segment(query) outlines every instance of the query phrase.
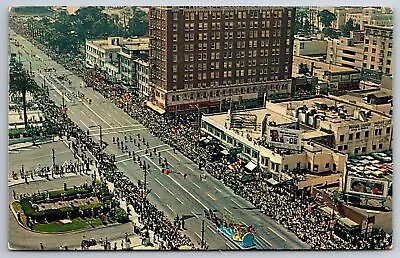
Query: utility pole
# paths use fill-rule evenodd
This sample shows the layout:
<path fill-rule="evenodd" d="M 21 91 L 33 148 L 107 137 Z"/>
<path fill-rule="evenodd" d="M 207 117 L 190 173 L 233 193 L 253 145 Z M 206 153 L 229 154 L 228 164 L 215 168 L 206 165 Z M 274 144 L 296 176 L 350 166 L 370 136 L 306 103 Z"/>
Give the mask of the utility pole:
<path fill-rule="evenodd" d="M 204 226 L 205 222 L 203 218 L 202 223 L 201 238 L 201 249 L 204 249 L 205 247 L 204 232 Z"/>
<path fill-rule="evenodd" d="M 147 190 L 147 169 L 145 169 L 144 173 L 145 171 L 144 178 L 144 193 L 146 196 Z"/>
<path fill-rule="evenodd" d="M 100 135 L 100 145 L 101 149 L 103 145 L 102 134 L 102 129 L 101 125 L 99 125 Z"/>
<path fill-rule="evenodd" d="M 55 158 L 56 160 L 55 154 L 55 150 L 53 147 L 52 152 L 52 156 L 53 170 L 55 167 L 56 161 Z"/>

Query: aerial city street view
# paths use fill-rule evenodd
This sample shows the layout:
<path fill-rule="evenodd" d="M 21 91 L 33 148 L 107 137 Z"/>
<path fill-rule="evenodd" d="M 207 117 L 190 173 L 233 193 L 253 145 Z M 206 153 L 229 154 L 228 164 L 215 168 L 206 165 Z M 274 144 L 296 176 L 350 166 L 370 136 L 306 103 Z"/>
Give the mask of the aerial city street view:
<path fill-rule="evenodd" d="M 210 6 L 117 7 L 27 6 L 9 8 L 9 67 L 8 152 L 9 248 L 13 250 L 322 250 L 379 250 L 392 248 L 392 160 L 393 126 L 392 116 L 393 42 L 393 9 L 385 7 L 326 7 Z"/>

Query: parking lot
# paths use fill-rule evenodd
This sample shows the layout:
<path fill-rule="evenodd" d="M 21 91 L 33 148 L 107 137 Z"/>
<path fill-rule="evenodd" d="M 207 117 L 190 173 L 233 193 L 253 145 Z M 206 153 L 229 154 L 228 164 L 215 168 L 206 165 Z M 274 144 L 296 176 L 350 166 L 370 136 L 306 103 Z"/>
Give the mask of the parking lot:
<path fill-rule="evenodd" d="M 390 151 L 386 152 L 379 152 L 373 153 L 369 155 L 356 156 L 348 159 L 347 166 L 348 172 L 349 170 L 349 175 L 365 178 L 380 180 L 385 179 L 392 183 L 393 170 L 392 155 Z"/>

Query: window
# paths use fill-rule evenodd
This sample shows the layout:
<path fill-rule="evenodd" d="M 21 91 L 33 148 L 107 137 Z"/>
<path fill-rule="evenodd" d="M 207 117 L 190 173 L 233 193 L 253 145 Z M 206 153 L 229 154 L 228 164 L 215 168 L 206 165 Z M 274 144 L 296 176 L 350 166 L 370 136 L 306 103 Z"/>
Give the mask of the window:
<path fill-rule="evenodd" d="M 389 134 L 390 132 L 390 127 L 387 127 L 386 130 L 386 134 Z"/>
<path fill-rule="evenodd" d="M 344 150 L 348 150 L 348 145 L 344 145 L 344 149 L 343 147 Z"/>
<path fill-rule="evenodd" d="M 328 163 L 326 163 L 325 166 L 325 168 L 329 168 L 330 164 Z"/>
<path fill-rule="evenodd" d="M 362 147 L 362 153 L 366 153 L 366 147 Z"/>
<path fill-rule="evenodd" d="M 376 150 L 376 145 L 373 145 L 373 148 L 371 149 Z"/>
<path fill-rule="evenodd" d="M 353 134 L 349 134 L 349 141 L 353 140 Z"/>
<path fill-rule="evenodd" d="M 379 149 L 382 149 L 383 148 L 383 144 L 379 144 Z"/>
<path fill-rule="evenodd" d="M 365 138 L 368 138 L 369 136 L 369 131 L 365 131 Z"/>
<path fill-rule="evenodd" d="M 343 150 L 343 146 L 338 146 L 338 150 L 341 151 Z"/>
<path fill-rule="evenodd" d="M 356 135 L 356 139 L 360 139 L 360 132 L 357 132 Z"/>
<path fill-rule="evenodd" d="M 354 154 L 358 154 L 360 149 L 361 148 L 355 148 L 354 150 Z"/>

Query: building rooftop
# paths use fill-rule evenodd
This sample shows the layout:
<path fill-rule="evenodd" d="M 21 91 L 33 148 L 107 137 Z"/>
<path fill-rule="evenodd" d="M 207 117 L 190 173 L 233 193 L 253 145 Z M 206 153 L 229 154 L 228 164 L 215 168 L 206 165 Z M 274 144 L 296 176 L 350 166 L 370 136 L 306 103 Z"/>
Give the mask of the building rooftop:
<path fill-rule="evenodd" d="M 308 109 L 315 108 L 318 113 L 325 113 L 325 119 L 330 122 L 339 124 L 344 122 L 348 124 L 355 124 L 363 122 L 373 121 L 377 121 L 382 120 L 389 117 L 373 111 L 370 112 L 370 116 L 363 116 L 365 117 L 364 121 L 359 118 L 355 118 L 357 113 L 364 108 L 356 106 L 352 103 L 347 103 L 346 98 L 340 97 L 333 97 L 320 97 L 304 100 L 292 101 L 277 103 L 279 105 L 283 107 L 287 107 L 292 110 L 294 110 L 298 107 L 307 106 Z M 324 110 L 316 108 L 314 103 L 321 103 L 326 104 L 328 108 Z M 336 106 L 336 111 L 332 108 Z M 339 113 L 342 113 L 342 117 L 340 117 Z M 340 98 L 343 98 L 342 102 Z M 366 111 L 368 109 L 363 109 Z"/>
<path fill-rule="evenodd" d="M 295 118 L 278 113 L 270 109 L 262 108 L 256 109 L 251 109 L 244 111 L 234 111 L 233 114 L 236 115 L 243 115 L 241 116 L 250 115 L 255 115 L 257 120 L 256 125 L 257 123 L 257 128 L 253 127 L 241 128 L 232 128 L 232 130 L 239 134 L 243 134 L 244 138 L 248 135 L 254 139 L 260 138 L 261 134 L 261 128 L 262 122 L 266 114 L 269 114 L 268 121 L 275 122 L 277 125 L 289 123 L 296 122 Z M 217 124 L 228 127 L 228 116 L 226 112 L 222 114 L 210 115 L 205 115 L 212 121 Z"/>
<path fill-rule="evenodd" d="M 313 61 L 315 66 L 314 70 L 322 69 L 323 71 L 327 71 L 335 73 L 350 72 L 358 72 L 357 70 L 333 64 L 326 63 L 321 61 L 317 58 L 308 57 L 302 56 L 293 56 L 293 64 L 297 64 L 301 63 L 305 64 L 309 64 L 309 68 L 311 64 Z"/>
<path fill-rule="evenodd" d="M 367 95 L 372 94 L 388 96 L 393 96 L 392 91 L 388 89 L 381 88 L 374 91 L 354 92 L 350 92 L 344 95 L 339 96 L 342 98 L 342 99 L 358 105 L 366 108 L 367 109 L 382 112 L 388 115 L 390 115 L 389 113 L 391 109 L 391 105 L 390 103 L 386 104 L 378 104 L 380 105 L 371 104 L 367 103 L 365 99 Z"/>

